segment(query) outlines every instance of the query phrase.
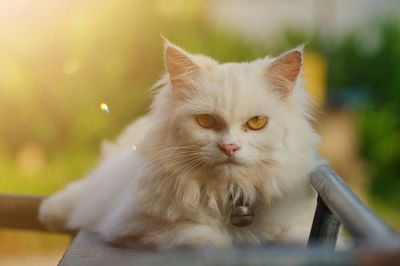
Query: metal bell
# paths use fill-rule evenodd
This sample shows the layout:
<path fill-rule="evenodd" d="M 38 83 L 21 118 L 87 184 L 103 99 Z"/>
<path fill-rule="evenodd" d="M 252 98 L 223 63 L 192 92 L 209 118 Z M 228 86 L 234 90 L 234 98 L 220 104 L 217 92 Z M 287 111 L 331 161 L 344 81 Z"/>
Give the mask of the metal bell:
<path fill-rule="evenodd" d="M 250 225 L 253 221 L 254 213 L 253 209 L 249 206 L 245 205 L 238 205 L 233 207 L 231 211 L 230 218 L 231 223 L 235 226 L 242 227 Z"/>

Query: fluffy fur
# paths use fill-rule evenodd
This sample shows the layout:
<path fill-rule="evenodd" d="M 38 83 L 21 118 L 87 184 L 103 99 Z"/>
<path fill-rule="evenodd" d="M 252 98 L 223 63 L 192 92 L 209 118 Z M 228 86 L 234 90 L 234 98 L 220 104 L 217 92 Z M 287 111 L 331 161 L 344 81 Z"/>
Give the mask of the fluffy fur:
<path fill-rule="evenodd" d="M 104 143 L 103 156 L 97 167 L 84 179 L 71 184 L 45 201 L 40 207 L 40 220 L 51 229 L 66 228 L 70 229 L 85 228 L 96 231 L 109 242 L 121 242 L 140 241 L 163 249 L 181 245 L 225 247 L 240 242 L 256 244 L 267 241 L 291 241 L 306 237 L 299 220 L 312 214 L 315 195 L 310 185 L 309 174 L 315 166 L 316 147 L 319 139 L 311 127 L 307 96 L 302 87 L 301 81 L 302 47 L 292 50 L 276 58 L 266 58 L 247 63 L 231 63 L 221 64 L 210 58 L 200 55 L 192 55 L 171 44 L 166 43 L 166 64 L 167 74 L 155 86 L 155 96 L 150 113 L 127 128 L 115 143 Z M 255 207 L 254 223 L 246 227 L 236 227 L 230 224 L 229 217 L 232 206 L 239 198 Z M 196 123 L 194 115 L 210 113 L 220 118 L 221 127 L 217 130 L 203 128 Z M 255 115 L 266 115 L 269 119 L 267 126 L 260 130 L 249 130 L 243 127 L 246 121 Z M 241 147 L 233 156 L 235 163 L 226 163 L 227 156 L 217 148 L 219 143 L 235 143 Z M 137 150 L 131 149 L 136 144 Z"/>

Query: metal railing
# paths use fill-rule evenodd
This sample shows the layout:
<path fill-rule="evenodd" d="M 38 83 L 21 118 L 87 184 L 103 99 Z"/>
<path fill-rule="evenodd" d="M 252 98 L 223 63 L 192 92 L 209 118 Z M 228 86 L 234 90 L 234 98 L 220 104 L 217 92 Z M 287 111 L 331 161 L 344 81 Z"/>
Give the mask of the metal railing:
<path fill-rule="evenodd" d="M 324 246 L 330 248 L 335 248 L 340 226 L 341 223 L 354 238 L 355 244 L 382 249 L 396 249 L 400 248 L 400 240 L 398 235 L 382 220 L 377 216 L 365 205 L 360 200 L 327 163 L 323 163 L 312 172 L 311 177 L 311 181 L 312 185 L 318 194 L 317 205 L 311 230 L 309 239 L 308 246 Z"/>

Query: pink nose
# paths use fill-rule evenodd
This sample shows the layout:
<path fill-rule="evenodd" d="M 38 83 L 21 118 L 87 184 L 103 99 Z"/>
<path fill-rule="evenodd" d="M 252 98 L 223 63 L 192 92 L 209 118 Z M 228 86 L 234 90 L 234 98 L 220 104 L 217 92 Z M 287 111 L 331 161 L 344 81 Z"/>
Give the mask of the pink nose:
<path fill-rule="evenodd" d="M 218 145 L 220 149 L 220 150 L 226 154 L 226 155 L 231 156 L 238 150 L 239 150 L 240 147 L 238 145 L 234 144 L 220 144 Z"/>

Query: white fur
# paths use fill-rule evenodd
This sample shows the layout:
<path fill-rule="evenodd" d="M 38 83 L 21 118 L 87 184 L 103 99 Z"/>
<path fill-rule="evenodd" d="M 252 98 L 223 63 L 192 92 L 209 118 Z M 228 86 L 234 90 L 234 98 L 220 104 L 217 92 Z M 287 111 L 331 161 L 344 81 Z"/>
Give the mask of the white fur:
<path fill-rule="evenodd" d="M 265 79 L 265 70 L 275 59 L 267 58 L 247 63 L 234 63 L 220 64 L 205 56 L 185 54 L 202 70 L 197 76 L 187 77 L 187 88 L 180 88 L 185 100 L 180 97 L 172 86 L 168 74 L 159 82 L 151 112 L 129 127 L 115 142 L 104 144 L 102 159 L 96 169 L 84 179 L 70 185 L 45 201 L 40 208 L 40 220 L 51 228 L 86 228 L 97 231 L 107 240 L 112 242 L 137 240 L 163 248 L 170 248 L 178 245 L 201 246 L 207 245 L 223 247 L 239 242 L 256 243 L 272 241 L 298 240 L 298 229 L 304 217 L 309 218 L 313 211 L 315 194 L 311 188 L 308 175 L 315 166 L 314 156 L 319 139 L 309 123 L 308 102 L 299 77 L 290 96 L 283 100 Z M 248 227 L 235 227 L 229 223 L 229 214 L 233 204 L 240 196 L 246 202 L 256 207 L 254 222 Z M 204 129 L 195 122 L 193 115 L 211 113 L 219 115 L 225 122 L 222 130 Z M 220 142 L 239 144 L 240 150 L 234 155 L 239 164 L 218 164 L 227 158 L 217 147 Z M 242 126 L 251 117 L 263 114 L 269 116 L 269 123 L 265 128 L 255 131 L 244 131 Z M 136 145 L 136 152 L 131 146 Z"/>

